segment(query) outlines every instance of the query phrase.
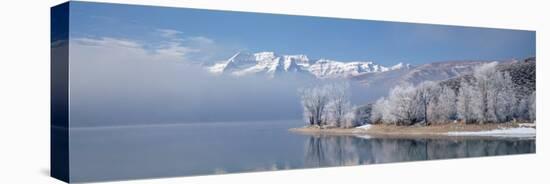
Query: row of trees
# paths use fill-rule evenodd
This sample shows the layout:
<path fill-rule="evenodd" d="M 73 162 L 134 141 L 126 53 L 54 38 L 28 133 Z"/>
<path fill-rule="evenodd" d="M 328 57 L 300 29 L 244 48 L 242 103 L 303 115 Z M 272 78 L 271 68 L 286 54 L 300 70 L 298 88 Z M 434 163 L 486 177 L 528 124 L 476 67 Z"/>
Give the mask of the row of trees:
<path fill-rule="evenodd" d="M 354 108 L 349 100 L 350 96 L 349 88 L 349 84 L 327 84 L 325 85 L 300 89 L 299 92 L 303 108 L 303 116 L 305 121 L 311 126 L 321 126 L 350 127 L 354 126 L 354 121 L 355 117 Z"/>
<path fill-rule="evenodd" d="M 445 85 L 438 83 L 428 81 L 415 86 L 409 84 L 405 84 L 397 86 L 391 90 L 388 96 L 380 99 L 373 105 L 371 115 L 371 122 L 378 122 L 389 123 L 399 125 L 411 125 L 417 123 L 428 125 L 435 123 L 442 123 L 459 120 L 469 123 L 506 122 L 515 119 L 534 121 L 535 117 L 535 92 L 528 95 L 519 94 L 515 92 L 517 87 L 513 82 L 509 73 L 497 70 L 497 62 L 486 64 L 475 70 L 473 76 L 469 79 L 463 78 L 457 90 Z"/>

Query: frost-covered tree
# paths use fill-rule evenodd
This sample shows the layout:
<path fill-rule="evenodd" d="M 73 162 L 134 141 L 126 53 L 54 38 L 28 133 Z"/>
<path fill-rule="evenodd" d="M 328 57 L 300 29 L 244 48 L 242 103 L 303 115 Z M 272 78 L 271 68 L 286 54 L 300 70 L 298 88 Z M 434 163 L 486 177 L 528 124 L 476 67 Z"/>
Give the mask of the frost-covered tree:
<path fill-rule="evenodd" d="M 528 120 L 529 118 L 529 100 L 525 97 L 520 97 L 518 100 L 518 102 L 515 108 L 515 116 L 517 119 L 524 120 Z"/>
<path fill-rule="evenodd" d="M 456 100 L 457 96 L 454 90 L 447 86 L 442 86 L 438 91 L 439 93 L 436 98 L 434 105 L 431 106 L 431 111 L 430 109 L 432 119 L 437 122 L 440 123 L 446 122 L 452 120 L 456 117 L 456 110 L 457 112 L 456 104 Z"/>
<path fill-rule="evenodd" d="M 416 99 L 419 103 L 419 110 L 421 111 L 421 115 L 422 115 L 421 119 L 423 119 L 425 125 L 429 125 L 430 123 L 430 118 L 429 108 L 435 100 L 436 100 L 438 87 L 436 83 L 431 81 L 427 81 L 420 83 L 415 89 L 416 95 Z"/>
<path fill-rule="evenodd" d="M 382 97 L 375 102 L 372 107 L 371 114 L 371 122 L 376 123 L 382 123 L 380 122 L 387 123 L 393 123 L 394 121 L 392 114 L 390 112 L 391 110 L 389 106 L 388 100 L 384 97 Z"/>
<path fill-rule="evenodd" d="M 422 108 L 419 104 L 418 96 L 416 92 L 416 88 L 409 84 L 403 84 L 395 87 L 391 90 L 388 99 L 388 106 L 392 108 L 389 111 L 389 112 L 397 125 L 410 125 L 415 123 L 422 119 Z"/>
<path fill-rule="evenodd" d="M 472 85 L 466 80 L 462 80 L 457 98 L 457 114 L 460 119 L 467 123 L 474 123 L 478 121 L 481 116 L 482 110 L 481 94 L 479 90 L 476 85 Z"/>
<path fill-rule="evenodd" d="M 473 96 L 476 102 L 479 102 L 479 109 L 473 109 L 479 111 L 475 113 L 479 116 L 476 121 L 480 123 L 491 122 L 506 122 L 512 120 L 514 113 L 514 106 L 516 104 L 516 95 L 514 90 L 515 86 L 509 73 L 500 71 L 497 68 L 497 62 L 493 62 L 483 65 L 474 71 L 474 78 L 471 84 L 477 89 L 477 95 Z"/>
<path fill-rule="evenodd" d="M 440 97 L 440 96 L 441 90 L 437 83 L 427 81 L 429 82 L 424 82 L 415 87 L 409 84 L 398 85 L 391 90 L 388 97 L 379 99 L 373 105 L 371 115 L 371 122 L 379 122 L 390 123 L 398 125 L 409 125 L 423 121 L 427 124 L 434 120 L 440 121 L 441 116 L 448 117 L 455 113 L 454 109 L 451 109 L 456 98 L 452 89 L 447 89 L 447 93 L 453 92 L 452 96 L 446 97 Z M 451 112 L 436 112 L 435 108 L 436 108 L 439 98 L 443 101 L 453 101 L 440 105 L 449 105 L 450 107 L 442 108 Z M 446 113 L 450 115 L 442 115 L 439 117 L 435 117 L 437 113 Z"/>
<path fill-rule="evenodd" d="M 337 127 L 348 127 L 353 126 L 354 118 L 354 109 L 351 104 L 350 100 L 349 85 L 347 84 L 325 84 L 327 85 L 317 86 L 310 88 L 304 88 L 299 90 L 302 103 L 304 120 L 311 126 L 313 125 L 322 126 L 326 125 L 330 123 Z"/>
<path fill-rule="evenodd" d="M 495 86 L 494 80 L 497 75 L 497 71 L 496 67 L 498 63 L 496 62 L 490 62 L 492 63 L 485 64 L 481 66 L 474 71 L 474 84 L 478 92 L 478 96 L 473 96 L 480 104 L 480 109 L 473 109 L 480 111 L 476 113 L 480 116 L 478 120 L 480 123 L 489 122 L 493 122 L 497 120 L 493 110 L 491 110 L 490 99 Z"/>
<path fill-rule="evenodd" d="M 356 119 L 356 115 L 355 111 L 356 109 L 355 107 L 351 107 L 349 111 L 344 114 L 343 123 L 342 121 L 341 127 L 345 128 L 349 128 L 358 126 Z"/>
<path fill-rule="evenodd" d="M 326 124 L 327 117 L 328 115 L 327 110 L 327 106 L 330 100 L 329 95 L 329 86 L 317 86 L 310 88 L 304 88 L 299 90 L 302 105 L 304 110 L 303 115 L 305 120 L 310 126 L 315 125 L 320 126 Z"/>
<path fill-rule="evenodd" d="M 492 111 L 491 115 L 494 116 L 493 121 L 500 122 L 505 122 L 510 121 L 513 117 L 513 107 L 516 103 L 516 95 L 514 89 L 514 84 L 511 77 L 508 72 L 496 72 L 492 77 L 491 87 L 489 91 L 489 95 L 488 108 Z"/>
<path fill-rule="evenodd" d="M 333 84 L 328 86 L 329 103 L 328 104 L 329 120 L 337 127 L 343 127 L 345 123 L 349 123 L 350 119 L 350 113 L 353 112 L 352 106 L 349 100 L 350 96 L 349 91 L 349 84 Z"/>
<path fill-rule="evenodd" d="M 529 100 L 529 120 L 534 122 L 535 120 L 536 122 L 536 93 L 534 90 L 533 93 L 530 95 Z"/>

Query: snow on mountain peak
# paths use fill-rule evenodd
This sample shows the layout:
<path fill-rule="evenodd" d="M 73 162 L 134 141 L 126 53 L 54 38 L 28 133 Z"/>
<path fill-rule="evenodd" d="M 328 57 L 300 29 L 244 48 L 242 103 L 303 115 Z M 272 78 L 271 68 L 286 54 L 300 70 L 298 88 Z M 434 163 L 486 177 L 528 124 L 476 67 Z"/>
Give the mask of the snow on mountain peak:
<path fill-rule="evenodd" d="M 254 56 L 255 56 L 257 60 L 270 59 L 272 59 L 276 57 L 274 52 L 257 52 L 259 53 L 255 53 Z"/>
<path fill-rule="evenodd" d="M 410 64 L 405 64 L 401 62 L 399 62 L 399 63 L 390 67 L 391 70 L 395 70 L 397 69 L 408 68 L 406 69 L 410 68 Z"/>
<path fill-rule="evenodd" d="M 381 66 L 368 61 L 360 61 L 344 62 L 326 59 L 320 59 L 312 62 L 306 55 L 278 55 L 273 52 L 260 52 L 252 54 L 238 52 L 226 61 L 218 63 L 207 68 L 212 73 L 218 74 L 227 73 L 233 75 L 240 76 L 256 74 L 266 74 L 271 77 L 273 77 L 280 73 L 302 73 L 312 75 L 318 78 L 346 78 L 366 73 L 374 73 L 400 69 L 404 67 L 409 67 L 409 65 L 404 65 L 403 63 L 390 67 Z"/>
<path fill-rule="evenodd" d="M 380 65 L 377 65 L 372 62 L 365 61 L 361 61 L 343 62 L 325 59 L 320 59 L 309 67 L 309 71 L 313 74 L 319 78 L 345 78 L 354 76 L 359 75 L 364 73 L 368 73 L 383 72 L 388 70 L 388 68 Z"/>

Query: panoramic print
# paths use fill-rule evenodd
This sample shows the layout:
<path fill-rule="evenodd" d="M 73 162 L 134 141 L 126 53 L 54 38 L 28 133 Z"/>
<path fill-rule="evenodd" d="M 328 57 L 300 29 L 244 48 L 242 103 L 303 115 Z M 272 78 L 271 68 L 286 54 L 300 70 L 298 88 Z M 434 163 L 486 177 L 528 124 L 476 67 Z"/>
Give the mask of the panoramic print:
<path fill-rule="evenodd" d="M 67 40 L 52 40 L 52 49 L 68 47 L 68 122 L 68 166 L 71 182 L 83 182 L 200 175 L 374 164 L 533 153 L 536 149 L 536 64 L 535 31 L 422 24 L 209 10 L 80 2 L 70 2 Z"/>

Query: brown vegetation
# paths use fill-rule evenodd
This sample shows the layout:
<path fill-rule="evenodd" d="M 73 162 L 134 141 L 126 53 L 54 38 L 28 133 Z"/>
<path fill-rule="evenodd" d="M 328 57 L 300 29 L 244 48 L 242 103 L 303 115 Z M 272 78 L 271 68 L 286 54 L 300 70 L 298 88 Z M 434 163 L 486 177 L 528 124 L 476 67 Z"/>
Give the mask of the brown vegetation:
<path fill-rule="evenodd" d="M 451 132 L 465 132 L 486 131 L 498 129 L 521 127 L 519 122 L 498 123 L 478 124 L 466 124 L 462 122 L 456 122 L 458 123 L 437 124 L 426 126 L 415 125 L 411 126 L 399 126 L 387 124 L 381 124 L 371 125 L 371 127 L 367 129 L 353 128 L 342 128 L 326 127 L 310 126 L 290 129 L 290 131 L 306 134 L 317 134 L 340 135 L 360 135 L 381 136 L 394 136 L 398 137 L 405 136 L 445 136 L 446 133 Z"/>

